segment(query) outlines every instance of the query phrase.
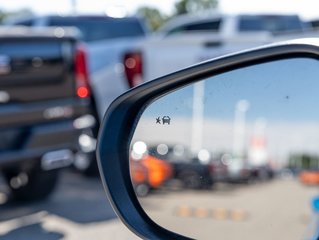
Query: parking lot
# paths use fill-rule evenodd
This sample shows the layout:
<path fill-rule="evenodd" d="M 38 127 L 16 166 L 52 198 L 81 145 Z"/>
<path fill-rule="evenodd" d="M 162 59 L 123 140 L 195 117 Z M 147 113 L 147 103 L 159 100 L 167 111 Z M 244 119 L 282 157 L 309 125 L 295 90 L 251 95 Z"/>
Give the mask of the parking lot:
<path fill-rule="evenodd" d="M 318 44 L 311 40 L 289 41 L 295 39 L 319 39 L 319 16 L 310 0 L 286 2 L 265 1 L 254 6 L 251 0 L 241 0 L 236 4 L 228 0 L 208 0 L 116 1 L 78 0 L 56 1 L 48 4 L 33 0 L 16 3 L 0 0 L 0 236 L 0 240 L 34 240 L 139 239 L 122 223 L 113 210 L 97 174 L 96 156 L 110 187 L 115 186 L 115 193 L 124 190 L 115 183 L 126 183 L 130 179 L 142 206 L 149 217 L 159 225 L 174 232 L 196 239 L 249 240 L 290 239 L 319 240 L 319 115 L 314 104 L 318 101 Z M 281 45 L 232 56 L 227 54 L 284 41 Z M 116 203 L 124 196 L 120 194 L 112 201 Z M 161 231 L 153 231 L 157 235 L 163 236 Z M 139 235 L 151 232 L 149 228 Z M 125 171 L 117 171 L 116 166 Z M 128 211 L 130 217 L 137 218 Z"/>
<path fill-rule="evenodd" d="M 117 218 L 106 198 L 102 185 L 98 178 L 87 179 L 82 176 L 72 172 L 65 172 L 62 176 L 56 192 L 52 196 L 48 201 L 26 205 L 17 204 L 10 201 L 6 202 L 6 189 L 2 188 L 0 192 L 0 200 L 2 203 L 0 206 L 0 239 L 13 239 L 17 240 L 24 239 L 34 239 L 32 240 L 42 239 L 52 240 L 63 239 L 137 239 Z"/>
<path fill-rule="evenodd" d="M 222 184 L 214 189 L 205 191 L 188 191 L 169 193 L 166 192 L 154 194 L 147 198 L 142 199 L 142 203 L 145 207 L 149 215 L 161 225 L 176 232 L 198 239 L 210 239 L 214 236 L 219 239 L 307 239 L 311 226 L 312 217 L 311 208 L 311 198 L 318 194 L 318 187 L 308 187 L 301 184 L 295 179 L 276 179 L 266 183 L 230 185 Z"/>
<path fill-rule="evenodd" d="M 142 203 L 147 209 L 149 215 L 168 228 L 186 234 L 194 234 L 201 239 L 207 239 L 207 236 L 215 236 L 219 239 L 233 239 L 239 236 L 240 239 L 255 239 L 257 231 L 260 239 L 272 239 L 280 236 L 284 239 L 304 239 L 306 235 L 311 222 L 310 198 L 318 193 L 317 187 L 306 187 L 294 180 L 276 180 L 272 182 L 248 185 L 231 185 L 221 184 L 212 190 L 170 191 L 172 192 L 160 191 L 154 192 L 146 198 L 142 198 Z M 50 200 L 39 203 L 21 205 L 8 200 L 5 187 L 1 189 L 0 199 L 1 203 L 0 232 L 1 239 L 25 239 L 25 235 L 30 239 L 125 239 L 137 239 L 117 218 L 106 198 L 101 184 L 98 178 L 87 178 L 71 171 L 67 171 L 62 174 L 61 181 L 56 192 L 52 196 Z M 193 226 L 187 229 L 183 226 Z"/>

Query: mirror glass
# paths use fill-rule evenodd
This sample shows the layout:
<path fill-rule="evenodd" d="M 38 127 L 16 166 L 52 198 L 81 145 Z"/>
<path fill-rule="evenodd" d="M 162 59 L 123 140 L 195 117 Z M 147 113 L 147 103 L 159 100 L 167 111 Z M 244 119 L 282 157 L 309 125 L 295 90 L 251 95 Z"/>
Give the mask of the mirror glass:
<path fill-rule="evenodd" d="M 130 168 L 132 182 L 141 205 L 150 218 L 166 229 L 197 239 L 315 239 L 319 229 L 318 191 L 319 181 L 319 60 L 307 58 L 292 58 L 264 63 L 235 70 L 205 79 L 177 90 L 159 98 L 147 106 L 140 118 L 131 142 L 130 153 Z"/>

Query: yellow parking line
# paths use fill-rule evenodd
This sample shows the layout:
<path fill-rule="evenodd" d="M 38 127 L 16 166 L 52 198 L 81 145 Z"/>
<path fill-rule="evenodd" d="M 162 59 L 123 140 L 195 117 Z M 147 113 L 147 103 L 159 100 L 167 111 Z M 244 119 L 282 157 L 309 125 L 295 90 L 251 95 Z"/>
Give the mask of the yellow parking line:
<path fill-rule="evenodd" d="M 210 210 L 206 208 L 196 208 L 194 212 L 194 216 L 198 218 L 205 218 L 209 217 L 210 213 Z"/>
<path fill-rule="evenodd" d="M 192 212 L 193 212 L 191 207 L 184 205 L 180 206 L 179 206 L 176 211 L 176 215 L 180 217 L 190 217 L 192 216 Z"/>
<path fill-rule="evenodd" d="M 236 209 L 237 210 L 232 210 L 230 214 L 230 216 L 231 220 L 236 221 L 243 221 L 247 219 L 248 217 L 247 213 L 246 212 L 242 210 Z"/>
<path fill-rule="evenodd" d="M 215 208 L 217 209 L 213 209 L 212 213 L 212 217 L 215 219 L 220 220 L 225 220 L 228 216 L 228 211 L 224 208 Z"/>
<path fill-rule="evenodd" d="M 224 220 L 239 221 L 243 221 L 247 220 L 249 216 L 247 212 L 247 211 L 240 209 L 236 209 L 216 208 L 212 209 L 200 207 L 196 208 L 197 207 L 191 207 L 187 205 L 181 205 L 176 208 L 174 212 L 176 216 L 181 217 L 185 217 L 206 218 L 212 218 L 216 220 Z"/>

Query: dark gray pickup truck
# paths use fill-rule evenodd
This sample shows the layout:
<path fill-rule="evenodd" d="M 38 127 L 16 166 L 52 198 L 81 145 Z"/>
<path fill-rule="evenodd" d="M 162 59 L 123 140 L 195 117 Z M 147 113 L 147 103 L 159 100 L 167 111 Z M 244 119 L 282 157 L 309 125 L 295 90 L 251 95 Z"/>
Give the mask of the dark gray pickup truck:
<path fill-rule="evenodd" d="M 78 44 L 75 35 L 71 30 L 57 28 L 53 29 L 32 30 L 21 27 L 0 28 L 0 169 L 15 199 L 25 201 L 43 199 L 51 193 L 57 182 L 59 169 L 72 164 L 74 155 L 79 149 L 79 138 L 87 131 L 94 126 L 95 119 L 91 113 L 90 87 L 86 65 L 85 52 L 82 46 Z"/>

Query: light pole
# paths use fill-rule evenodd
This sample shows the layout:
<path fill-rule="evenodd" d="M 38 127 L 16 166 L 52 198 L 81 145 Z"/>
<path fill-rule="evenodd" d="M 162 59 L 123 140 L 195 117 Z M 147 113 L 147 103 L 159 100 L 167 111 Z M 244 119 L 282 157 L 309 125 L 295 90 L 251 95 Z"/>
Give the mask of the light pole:
<path fill-rule="evenodd" d="M 71 0 L 71 13 L 74 15 L 78 14 L 77 13 L 77 0 Z"/>
<path fill-rule="evenodd" d="M 249 109 L 250 105 L 249 101 L 245 100 L 241 100 L 237 102 L 235 110 L 234 126 L 233 145 L 233 157 L 242 159 L 244 157 L 245 153 L 245 139 L 246 119 L 246 113 Z"/>
<path fill-rule="evenodd" d="M 193 92 L 193 105 L 192 126 L 192 132 L 191 145 L 191 149 L 193 154 L 197 154 L 202 148 L 203 136 L 204 112 L 204 97 L 205 85 L 204 81 L 200 81 L 194 85 Z"/>

